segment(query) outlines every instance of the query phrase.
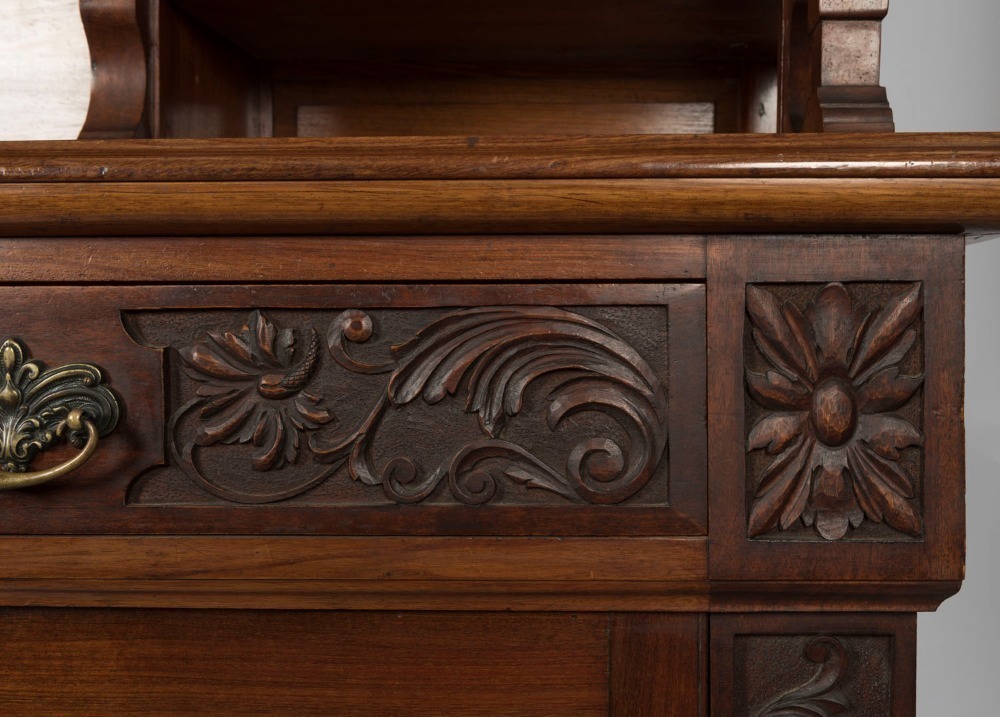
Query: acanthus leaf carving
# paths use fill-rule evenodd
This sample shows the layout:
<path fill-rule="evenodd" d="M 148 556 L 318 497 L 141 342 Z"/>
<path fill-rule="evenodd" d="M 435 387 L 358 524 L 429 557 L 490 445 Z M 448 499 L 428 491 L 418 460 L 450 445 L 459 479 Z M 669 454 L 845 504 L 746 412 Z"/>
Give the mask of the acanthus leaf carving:
<path fill-rule="evenodd" d="M 358 309 L 344 311 L 331 322 L 326 335 L 329 354 L 341 368 L 356 374 L 390 374 L 384 388 L 359 424 L 330 431 L 323 428 L 336 420 L 306 388 L 317 366 L 316 330 L 309 329 L 309 347 L 300 361 L 292 361 L 293 332 L 278 329 L 258 310 L 239 331 L 207 332 L 179 352 L 191 375 L 199 383 L 198 396 L 176 412 L 171 424 L 174 457 L 187 474 L 216 495 L 242 502 L 266 502 L 287 498 L 315 487 L 347 463 L 351 477 L 367 485 L 380 486 L 391 501 L 414 504 L 431 496 L 444 481 L 453 498 L 464 504 L 483 504 L 496 496 L 500 477 L 577 502 L 621 503 L 646 485 L 667 449 L 667 397 L 659 378 L 637 351 L 609 328 L 578 313 L 552 307 L 503 306 L 455 310 L 429 323 L 404 342 L 391 347 L 386 362 L 372 363 L 353 357 L 350 346 L 368 342 L 376 331 L 371 315 Z M 430 406 L 464 393 L 464 411 L 476 415 L 482 434 L 428 469 L 406 455 L 379 464 L 372 447 L 386 414 L 419 400 Z M 548 396 L 547 426 L 555 432 L 567 418 L 583 411 L 599 411 L 621 425 L 628 442 L 624 447 L 607 435 L 585 439 L 568 451 L 567 465 L 561 470 L 504 436 L 506 427 L 523 409 L 525 392 L 534 381 L 558 373 Z M 308 449 L 317 463 L 329 466 L 296 486 L 272 493 L 244 494 L 221 488 L 201 474 L 194 461 L 195 449 L 219 443 L 255 443 L 262 457 L 253 462 L 257 471 L 279 469 L 298 460 L 299 434 L 309 431 Z M 178 426 L 195 409 L 204 425 L 183 445 L 178 438 Z"/>
<path fill-rule="evenodd" d="M 847 650 L 841 641 L 831 635 L 814 638 L 806 647 L 804 653 L 807 659 L 818 665 L 816 672 L 808 681 L 773 699 L 756 713 L 755 717 L 833 717 L 845 713 L 850 707 L 850 703 L 840 688 L 845 676 L 848 664 Z"/>

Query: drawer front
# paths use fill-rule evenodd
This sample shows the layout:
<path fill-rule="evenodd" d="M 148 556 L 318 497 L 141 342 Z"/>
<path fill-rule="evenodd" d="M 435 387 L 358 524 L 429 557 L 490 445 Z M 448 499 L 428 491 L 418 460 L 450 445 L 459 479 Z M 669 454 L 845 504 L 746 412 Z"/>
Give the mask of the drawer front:
<path fill-rule="evenodd" d="M 705 535 L 706 521 L 704 285 L 678 284 L 370 285 L 51 287 L 5 287 L 4 302 L 12 317 L 3 334 L 23 349 L 24 359 L 46 368 L 84 362 L 98 368 L 120 407 L 120 419 L 85 466 L 41 486 L 0 494 L 0 512 L 6 533 L 438 535 Z M 40 455 L 39 465 L 66 460 L 72 448 Z"/>

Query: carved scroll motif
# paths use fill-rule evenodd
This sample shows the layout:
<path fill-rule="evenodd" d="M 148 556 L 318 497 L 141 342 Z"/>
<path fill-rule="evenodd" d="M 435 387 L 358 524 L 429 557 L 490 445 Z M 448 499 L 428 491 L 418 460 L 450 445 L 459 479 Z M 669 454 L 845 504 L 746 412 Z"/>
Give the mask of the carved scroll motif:
<path fill-rule="evenodd" d="M 303 493 L 326 480 L 346 464 L 353 479 L 381 489 L 393 502 L 412 503 L 428 499 L 445 483 L 452 498 L 467 505 L 486 503 L 497 495 L 502 479 L 552 493 L 570 501 L 600 504 L 625 502 L 647 483 L 667 450 L 667 397 L 659 378 L 635 349 L 607 327 L 583 315 L 553 307 L 491 307 L 454 311 L 426 325 L 408 340 L 392 347 L 384 362 L 368 363 L 352 356 L 351 346 L 368 342 L 375 332 L 372 317 L 360 310 L 348 310 L 336 317 L 327 329 L 327 348 L 336 365 L 322 368 L 366 375 L 389 374 L 387 385 L 358 425 L 342 426 L 334 416 L 337 401 L 352 397 L 318 396 L 309 385 L 321 365 L 317 330 L 280 329 L 258 310 L 237 330 L 207 331 L 178 352 L 190 376 L 198 384 L 196 396 L 178 409 L 169 423 L 173 458 L 189 477 L 215 495 L 238 502 L 272 502 Z M 371 447 L 386 415 L 419 399 L 432 406 L 458 395 L 464 396 L 464 410 L 477 417 L 481 435 L 428 467 L 409 457 L 398 457 L 380 464 Z M 609 436 L 594 436 L 572 446 L 562 470 L 506 437 L 505 429 L 521 413 L 528 386 L 550 375 L 559 379 L 548 395 L 547 426 L 553 431 L 574 414 L 597 411 L 615 420 L 627 438 L 626 446 Z M 198 467 L 196 451 L 217 444 L 253 444 L 252 469 L 264 473 L 299 462 L 305 445 L 318 470 L 296 484 L 271 492 L 238 491 L 218 484 Z M 300 343 L 306 347 L 300 359 L 295 356 Z"/>
<path fill-rule="evenodd" d="M 920 284 L 913 284 L 868 315 L 860 313 L 843 285 L 837 283 L 825 285 L 805 312 L 791 302 L 780 302 L 771 291 L 748 285 L 745 302 L 752 327 L 753 348 L 768 366 L 762 374 L 747 369 L 746 382 L 749 395 L 767 413 L 751 427 L 747 441 L 747 452 L 762 450 L 776 458 L 758 475 L 747 476 L 756 487 L 747 523 L 750 537 L 765 535 L 777 529 L 786 530 L 801 520 L 829 541 L 843 538 L 851 527 L 857 528 L 864 520 L 883 522 L 904 533 L 917 537 L 923 528 L 915 503 L 915 481 L 900 464 L 901 450 L 924 443 L 921 431 L 908 420 L 894 413 L 908 403 L 923 383 L 923 375 L 902 375 L 900 365 L 916 342 L 917 332 L 913 327 L 922 309 Z"/>
<path fill-rule="evenodd" d="M 805 683 L 777 697 L 756 713 L 755 717 L 831 717 L 845 713 L 851 706 L 840 688 L 848 663 L 847 649 L 836 637 L 824 636 L 812 640 L 805 648 L 805 657 L 819 666 L 815 674 Z"/>

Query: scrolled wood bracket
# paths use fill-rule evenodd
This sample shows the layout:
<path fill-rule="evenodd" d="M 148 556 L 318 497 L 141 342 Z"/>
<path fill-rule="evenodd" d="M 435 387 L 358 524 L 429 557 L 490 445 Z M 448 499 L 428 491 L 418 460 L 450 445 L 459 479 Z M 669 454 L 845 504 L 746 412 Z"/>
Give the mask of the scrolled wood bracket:
<path fill-rule="evenodd" d="M 881 25 L 887 13 L 889 0 L 785 0 L 783 67 L 783 131 L 832 132 L 894 132 L 894 120 L 884 87 L 880 85 Z"/>
<path fill-rule="evenodd" d="M 136 0 L 80 0 L 79 8 L 89 47 L 93 74 L 89 110 L 79 139 L 94 139 L 130 138 L 134 136 L 141 120 L 145 102 L 147 77 L 145 53 L 136 12 Z"/>

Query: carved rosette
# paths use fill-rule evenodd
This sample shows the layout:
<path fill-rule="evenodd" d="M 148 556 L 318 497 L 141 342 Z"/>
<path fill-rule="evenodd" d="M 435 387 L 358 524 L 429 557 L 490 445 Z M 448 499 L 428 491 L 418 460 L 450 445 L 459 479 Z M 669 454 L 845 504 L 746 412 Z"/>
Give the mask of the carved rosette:
<path fill-rule="evenodd" d="M 471 505 L 493 500 L 503 479 L 555 494 L 569 501 L 599 504 L 624 502 L 648 483 L 667 448 L 667 395 L 658 377 L 637 351 L 609 328 L 583 315 L 554 307 L 491 307 L 453 311 L 423 327 L 407 340 L 391 348 L 385 361 L 371 364 L 353 357 L 351 346 L 369 342 L 375 330 L 371 315 L 359 310 L 343 311 L 327 329 L 327 349 L 334 362 L 323 367 L 317 330 L 306 329 L 303 356 L 296 358 L 296 331 L 279 328 L 258 310 L 237 330 L 207 331 L 178 352 L 188 374 L 197 384 L 197 395 L 176 411 L 170 422 L 172 456 L 190 478 L 217 496 L 245 503 L 273 502 L 301 494 L 327 480 L 345 464 L 352 479 L 377 487 L 393 502 L 414 503 L 428 499 L 444 483 L 454 500 Z M 407 456 L 380 461 L 372 448 L 385 416 L 419 399 L 431 407 L 459 394 L 464 395 L 464 411 L 476 415 L 481 434 L 429 467 Z M 628 442 L 600 434 L 569 447 L 566 465 L 559 469 L 505 435 L 506 427 L 522 411 L 527 387 L 545 376 L 557 379 L 548 389 L 546 423 L 554 433 L 568 418 L 582 412 L 600 412 L 615 422 Z M 259 472 L 278 471 L 298 463 L 304 443 L 317 470 L 291 486 L 257 492 L 234 490 L 207 476 L 198 465 L 197 452 L 214 444 L 253 444 L 252 467 Z M 388 374 L 387 384 L 357 425 L 339 424 L 311 385 L 318 371 L 371 375 Z M 351 394 L 336 400 L 355 400 Z"/>
<path fill-rule="evenodd" d="M 775 458 L 759 475 L 748 475 L 754 490 L 748 518 L 748 532 L 751 538 L 790 528 L 799 521 L 814 528 L 827 540 L 838 540 L 865 521 L 883 522 L 908 535 L 919 536 L 923 527 L 915 503 L 915 480 L 900 463 L 901 450 L 924 443 L 921 431 L 908 420 L 894 413 L 904 407 L 923 384 L 923 375 L 902 375 L 900 365 L 916 343 L 917 333 L 914 327 L 922 308 L 920 284 L 914 284 L 886 301 L 876 312 L 860 313 L 843 284 L 833 283 L 823 287 L 804 311 L 789 301 L 782 302 L 769 290 L 749 284 L 746 291 L 746 306 L 752 329 L 752 348 L 768 367 L 762 373 L 746 370 L 746 386 L 750 397 L 765 413 L 749 430 L 747 452 L 762 450 Z"/>

